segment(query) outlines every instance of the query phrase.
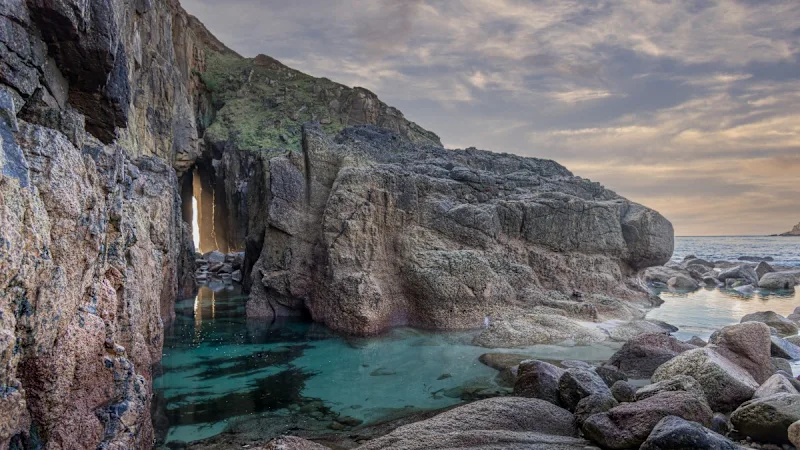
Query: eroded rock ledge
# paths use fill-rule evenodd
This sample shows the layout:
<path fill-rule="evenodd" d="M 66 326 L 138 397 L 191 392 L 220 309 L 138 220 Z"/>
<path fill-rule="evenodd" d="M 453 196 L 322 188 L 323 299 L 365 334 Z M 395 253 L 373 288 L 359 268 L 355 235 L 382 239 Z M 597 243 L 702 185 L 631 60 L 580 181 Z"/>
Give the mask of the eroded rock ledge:
<path fill-rule="evenodd" d="M 391 326 L 404 325 L 441 329 L 490 327 L 479 341 L 489 345 L 519 345 L 575 339 L 586 342 L 603 338 L 570 320 L 589 321 L 638 318 L 653 303 L 646 290 L 632 276 L 638 269 L 666 262 L 673 252 L 673 230 L 670 222 L 654 211 L 627 200 L 593 182 L 577 177 L 553 161 L 469 149 L 457 150 L 414 144 L 387 130 L 369 126 L 347 128 L 333 140 L 317 127 L 309 126 L 304 129 L 302 152 L 261 152 L 260 157 L 260 213 L 253 221 L 265 230 L 260 255 L 252 270 L 252 290 L 247 310 L 254 317 L 300 314 L 307 309 L 314 319 L 343 332 L 371 335 Z"/>

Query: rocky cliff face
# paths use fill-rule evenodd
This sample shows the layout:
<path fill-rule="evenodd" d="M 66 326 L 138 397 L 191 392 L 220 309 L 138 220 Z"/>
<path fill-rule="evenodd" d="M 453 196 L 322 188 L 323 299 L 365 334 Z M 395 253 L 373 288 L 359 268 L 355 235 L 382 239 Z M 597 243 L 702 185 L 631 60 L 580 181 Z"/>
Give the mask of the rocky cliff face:
<path fill-rule="evenodd" d="M 791 231 L 781 234 L 781 236 L 800 236 L 800 223 L 796 224 Z"/>
<path fill-rule="evenodd" d="M 150 366 L 160 359 L 164 323 L 172 318 L 174 300 L 179 291 L 192 291 L 191 266 L 194 256 L 186 225 L 181 221 L 177 171 L 183 154 L 198 153 L 194 115 L 201 96 L 188 68 L 202 63 L 190 19 L 174 1 L 88 2 L 65 0 L 13 0 L 0 3 L 0 293 L 0 448 L 148 448 L 153 444 L 150 417 Z"/>
<path fill-rule="evenodd" d="M 0 448 L 151 448 L 150 366 L 160 358 L 164 327 L 172 317 L 175 297 L 191 294 L 194 255 L 181 196 L 191 192 L 191 174 L 201 169 L 225 208 L 231 248 L 245 248 L 246 284 L 252 291 L 247 313 L 258 318 L 306 313 L 338 330 L 364 335 L 402 324 L 433 328 L 468 328 L 492 322 L 479 343 L 542 342 L 583 333 L 573 321 L 639 317 L 650 299 L 628 276 L 640 267 L 666 262 L 672 251 L 672 227 L 662 216 L 572 174 L 554 162 L 478 151 L 444 151 L 437 136 L 409 121 L 370 92 L 299 73 L 264 55 L 244 59 L 218 41 L 174 0 L 11 0 L 0 3 Z"/>
<path fill-rule="evenodd" d="M 658 213 L 624 199 L 596 183 L 573 176 L 568 170 L 552 161 L 475 150 L 446 150 L 437 146 L 415 144 L 387 130 L 374 127 L 350 127 L 332 140 L 319 128 L 306 128 L 301 152 L 263 153 L 259 165 L 261 213 L 255 220 L 265 231 L 260 257 L 254 266 L 248 315 L 264 318 L 310 311 L 313 318 L 343 332 L 371 335 L 391 326 L 406 325 L 440 329 L 484 327 L 487 318 L 491 325 L 482 344 L 504 344 L 502 334 L 529 334 L 526 344 L 594 336 L 577 328 L 570 333 L 571 319 L 593 321 L 613 318 L 630 319 L 643 315 L 641 308 L 651 305 L 646 291 L 629 277 L 638 269 L 668 261 L 673 251 L 672 225 Z"/>

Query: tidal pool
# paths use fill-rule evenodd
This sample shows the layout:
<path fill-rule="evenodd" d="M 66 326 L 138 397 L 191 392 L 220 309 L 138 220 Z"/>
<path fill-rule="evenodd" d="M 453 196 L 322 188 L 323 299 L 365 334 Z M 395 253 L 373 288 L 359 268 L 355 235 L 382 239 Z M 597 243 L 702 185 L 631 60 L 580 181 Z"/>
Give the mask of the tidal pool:
<path fill-rule="evenodd" d="M 162 412 L 154 414 L 156 427 L 167 433 L 166 442 L 177 440 L 189 442 L 218 434 L 238 419 L 265 414 L 299 417 L 306 421 L 319 421 L 324 430 L 334 417 L 349 417 L 368 424 L 422 410 L 438 409 L 461 403 L 464 391 L 503 391 L 495 379 L 499 372 L 478 362 L 479 355 L 490 352 L 521 353 L 536 358 L 552 360 L 576 359 L 593 362 L 606 361 L 619 347 L 618 343 L 583 346 L 543 345 L 520 349 L 490 349 L 470 345 L 475 332 L 435 333 L 406 328 L 394 329 L 382 336 L 371 338 L 347 338 L 334 334 L 323 326 L 300 320 L 289 320 L 272 323 L 245 320 L 245 298 L 234 291 L 213 292 L 203 287 L 197 297 L 179 302 L 176 307 L 177 320 L 167 330 L 159 376 L 154 379 L 154 386 Z M 266 439 L 275 430 L 264 430 Z"/>

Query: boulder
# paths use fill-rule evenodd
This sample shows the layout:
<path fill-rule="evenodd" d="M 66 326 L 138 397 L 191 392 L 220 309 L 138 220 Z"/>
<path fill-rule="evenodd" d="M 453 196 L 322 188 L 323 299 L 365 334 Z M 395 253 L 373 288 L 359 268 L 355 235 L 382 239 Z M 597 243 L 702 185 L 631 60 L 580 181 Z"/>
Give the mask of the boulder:
<path fill-rule="evenodd" d="M 765 311 L 748 314 L 741 319 L 740 323 L 751 322 L 762 322 L 775 329 L 783 336 L 794 335 L 798 333 L 798 325 L 773 311 Z"/>
<path fill-rule="evenodd" d="M 239 269 L 235 270 L 231 273 L 231 277 L 232 281 L 239 282 L 243 281 L 241 280 L 243 279 L 241 270 L 237 270 Z"/>
<path fill-rule="evenodd" d="M 595 371 L 605 383 L 609 387 L 613 386 L 617 381 L 628 381 L 628 376 L 623 372 L 615 366 L 605 364 L 594 368 Z"/>
<path fill-rule="evenodd" d="M 759 385 L 748 372 L 708 347 L 687 351 L 667 362 L 657 369 L 652 378 L 654 382 L 664 381 L 679 375 L 687 375 L 693 377 L 701 386 L 710 405 L 714 411 L 727 412 L 734 410 L 741 403 L 750 399 Z"/>
<path fill-rule="evenodd" d="M 757 398 L 744 403 L 731 414 L 731 422 L 739 433 L 758 441 L 779 444 L 786 444 L 790 442 L 788 436 L 788 428 L 800 419 L 800 395 L 794 394 L 779 393 L 765 398 Z"/>
<path fill-rule="evenodd" d="M 773 374 L 770 353 L 770 331 L 767 325 L 757 322 L 748 322 L 724 327 L 712 334 L 709 340 L 710 346 L 718 353 L 749 372 L 758 383 L 762 383 Z"/>
<path fill-rule="evenodd" d="M 800 335 L 794 335 L 792 336 L 787 336 L 786 335 L 785 340 L 792 344 L 796 346 L 800 346 Z"/>
<path fill-rule="evenodd" d="M 588 443 L 578 437 L 573 414 L 543 400 L 512 397 L 481 400 L 452 409 L 425 420 L 402 426 L 388 434 L 371 440 L 357 448 L 361 450 L 428 450 L 466 448 L 482 449 L 515 448 L 570 450 L 584 448 Z"/>
<path fill-rule="evenodd" d="M 762 279 L 765 274 L 770 273 L 775 271 L 773 267 L 768 263 L 766 261 L 762 261 L 756 266 L 755 270 L 759 281 Z"/>
<path fill-rule="evenodd" d="M 617 381 L 611 388 L 611 392 L 613 396 L 618 402 L 622 403 L 627 402 L 631 402 L 635 401 L 636 397 L 636 388 L 632 385 L 626 381 Z"/>
<path fill-rule="evenodd" d="M 716 277 L 707 274 L 703 276 L 702 280 L 705 286 L 711 288 L 717 287 L 722 285 L 723 283 L 719 281 Z"/>
<path fill-rule="evenodd" d="M 677 376 L 658 382 L 644 386 L 638 389 L 635 394 L 635 401 L 639 401 L 658 394 L 662 392 L 668 392 L 681 391 L 686 392 L 698 398 L 705 399 L 705 394 L 701 385 L 695 379 L 690 376 L 684 375 L 677 375 Z"/>
<path fill-rule="evenodd" d="M 758 285 L 761 289 L 780 290 L 791 290 L 797 285 L 800 280 L 800 272 L 796 271 L 789 272 L 775 272 L 767 273 L 759 280 Z"/>
<path fill-rule="evenodd" d="M 490 348 L 504 348 L 525 347 L 540 344 L 554 344 L 569 340 L 582 344 L 589 344 L 603 341 L 607 337 L 602 331 L 584 326 L 578 322 L 562 315 L 538 313 L 533 313 L 518 317 L 492 321 L 489 326 L 474 338 L 473 344 L 479 346 Z"/>
<path fill-rule="evenodd" d="M 630 449 L 637 448 L 642 445 L 659 422 L 664 418 L 670 416 L 677 416 L 687 420 L 697 422 L 705 426 L 711 426 L 713 413 L 706 402 L 686 392 L 677 391 L 675 392 L 663 392 L 656 395 L 634 403 L 624 403 L 604 413 L 596 414 L 586 419 L 582 427 L 584 435 L 604 448 L 613 449 Z"/>
<path fill-rule="evenodd" d="M 205 259 L 209 264 L 216 263 L 225 263 L 225 254 L 219 251 L 215 250 L 207 253 L 203 255 L 203 259 Z"/>
<path fill-rule="evenodd" d="M 600 394 L 593 394 L 580 400 L 577 405 L 574 413 L 576 425 L 580 428 L 587 418 L 595 414 L 606 412 L 619 405 L 619 402 L 613 397 Z"/>
<path fill-rule="evenodd" d="M 729 279 L 743 279 L 749 284 L 757 285 L 759 280 L 754 268 L 746 265 L 740 265 L 726 269 L 720 272 L 717 277 L 721 281 L 725 281 Z"/>
<path fill-rule="evenodd" d="M 674 337 L 659 333 L 654 334 L 643 334 L 628 342 L 608 360 L 608 364 L 616 367 L 632 378 L 649 378 L 660 365 L 686 351 L 696 348 L 695 346 L 682 342 Z"/>
<path fill-rule="evenodd" d="M 537 398 L 556 405 L 560 405 L 559 392 L 559 381 L 561 377 L 566 371 L 546 362 L 535 360 L 528 360 L 520 363 L 517 373 L 517 379 L 514 385 L 513 394 L 516 396 L 530 398 Z"/>
<path fill-rule="evenodd" d="M 785 393 L 788 394 L 797 394 L 799 393 L 792 383 L 784 376 L 779 374 L 775 374 L 762 384 L 755 392 L 753 398 L 764 398 L 769 397 L 775 394 Z"/>
<path fill-rule="evenodd" d="M 716 450 L 738 450 L 740 447 L 721 435 L 704 427 L 698 423 L 688 421 L 676 416 L 667 416 L 659 421 L 639 450 L 684 450 L 693 449 Z"/>
<path fill-rule="evenodd" d="M 594 371 L 587 369 L 571 368 L 566 370 L 559 380 L 559 397 L 561 405 L 573 412 L 581 399 L 595 394 L 609 397 L 613 397 L 609 388 L 599 376 Z"/>
<path fill-rule="evenodd" d="M 800 347 L 788 341 L 777 336 L 771 336 L 771 356 L 794 361 L 796 360 L 800 360 Z"/>
<path fill-rule="evenodd" d="M 788 438 L 792 445 L 796 447 L 796 448 L 800 448 L 800 420 L 789 426 L 788 432 Z"/>

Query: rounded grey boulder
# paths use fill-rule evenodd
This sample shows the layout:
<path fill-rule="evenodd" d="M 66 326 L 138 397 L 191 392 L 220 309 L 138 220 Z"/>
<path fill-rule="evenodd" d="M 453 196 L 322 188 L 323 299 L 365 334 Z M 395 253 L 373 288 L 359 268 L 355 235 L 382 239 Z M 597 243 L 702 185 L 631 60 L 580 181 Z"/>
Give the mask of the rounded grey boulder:
<path fill-rule="evenodd" d="M 798 325 L 773 311 L 765 311 L 748 314 L 743 317 L 740 322 L 742 323 L 749 322 L 762 322 L 775 329 L 782 335 L 794 335 L 798 333 Z"/>

